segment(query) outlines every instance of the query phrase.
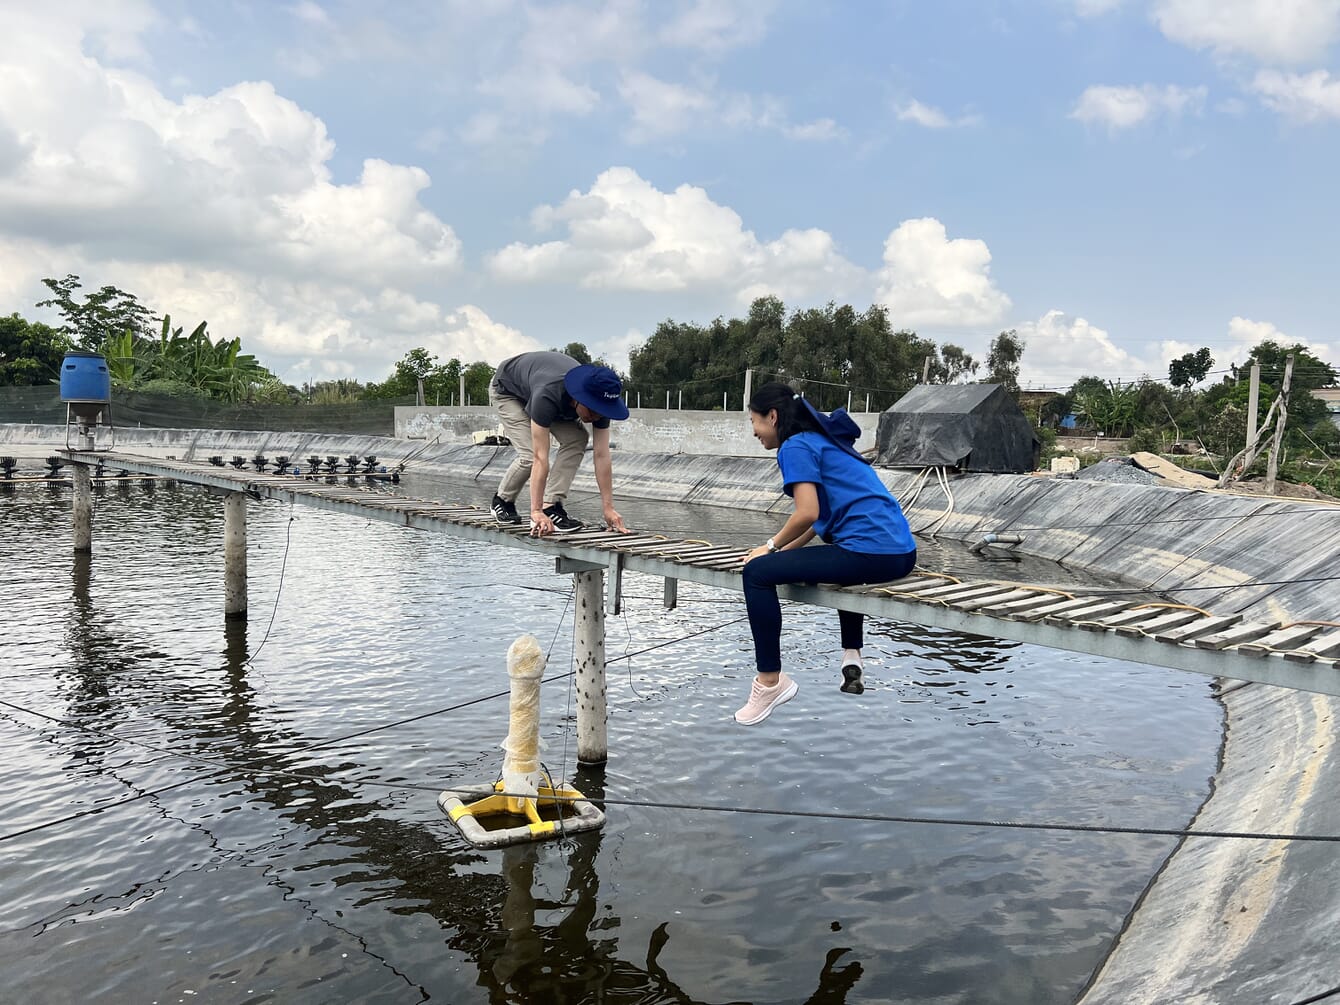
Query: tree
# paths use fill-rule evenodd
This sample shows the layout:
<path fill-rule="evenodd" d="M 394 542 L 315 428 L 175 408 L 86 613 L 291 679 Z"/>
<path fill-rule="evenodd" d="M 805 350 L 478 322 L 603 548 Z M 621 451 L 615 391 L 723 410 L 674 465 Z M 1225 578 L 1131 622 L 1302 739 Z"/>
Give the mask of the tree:
<path fill-rule="evenodd" d="M 72 348 L 71 340 L 62 332 L 45 324 L 29 322 L 16 313 L 6 317 L 0 316 L 0 386 L 36 386 L 58 381 L 64 354 Z"/>
<path fill-rule="evenodd" d="M 1202 347 L 1194 353 L 1187 353 L 1171 362 L 1169 368 L 1169 383 L 1176 388 L 1187 388 L 1205 379 L 1214 362 L 1208 347 Z"/>
<path fill-rule="evenodd" d="M 975 375 L 979 367 L 977 361 L 961 347 L 947 342 L 940 349 L 940 371 L 942 383 L 956 383 L 961 377 Z"/>
<path fill-rule="evenodd" d="M 1002 384 L 1011 394 L 1017 394 L 1019 390 L 1018 378 L 1020 370 L 1020 361 L 1026 344 L 1018 335 L 1017 330 L 1012 329 L 1007 331 L 1003 331 L 991 341 L 986 362 L 988 373 L 986 382 Z"/>
<path fill-rule="evenodd" d="M 464 369 L 465 384 L 467 400 L 471 405 L 487 405 L 489 401 L 489 386 L 496 369 L 486 362 L 478 361 L 470 364 Z"/>
<path fill-rule="evenodd" d="M 444 364 L 425 348 L 415 347 L 396 363 L 391 374 L 382 383 L 369 383 L 363 393 L 364 400 L 387 400 L 413 398 L 417 396 L 419 379 L 423 381 L 425 403 L 446 405 L 458 398 L 461 375 L 466 377 L 466 395 L 472 405 L 486 404 L 488 400 L 488 389 L 494 370 L 489 364 L 480 362 L 464 366 L 459 359 L 453 358 Z"/>
<path fill-rule="evenodd" d="M 580 364 L 588 364 L 592 363 L 592 358 L 590 353 L 584 343 L 574 341 L 569 343 L 559 351 L 573 358 Z"/>
<path fill-rule="evenodd" d="M 436 357 L 423 347 L 417 347 L 407 352 L 404 357 L 395 364 L 392 372 L 385 381 L 378 383 L 369 383 L 365 392 L 365 398 L 379 400 L 413 397 L 417 395 L 419 379 L 423 379 L 428 402 L 435 400 L 434 395 L 428 393 L 428 385 L 433 376 L 445 377 L 439 372 L 442 368 Z"/>
<path fill-rule="evenodd" d="M 82 302 L 75 299 L 75 292 L 82 287 L 77 275 L 69 274 L 63 279 L 44 278 L 42 282 L 54 296 L 37 303 L 37 307 L 55 307 L 65 321 L 59 329 L 81 349 L 98 352 L 108 335 L 129 331 L 135 336 L 149 338 L 156 327 L 154 314 L 138 302 L 135 296 L 112 286 L 103 286 L 98 291 L 85 295 Z"/>

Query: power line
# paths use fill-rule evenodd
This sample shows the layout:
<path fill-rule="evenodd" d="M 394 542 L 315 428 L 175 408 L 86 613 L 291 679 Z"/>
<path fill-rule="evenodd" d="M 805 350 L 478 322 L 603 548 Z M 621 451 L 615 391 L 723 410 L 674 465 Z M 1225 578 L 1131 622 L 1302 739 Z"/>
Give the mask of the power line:
<path fill-rule="evenodd" d="M 582 796 L 586 801 L 605 805 L 792 818 L 860 822 L 1077 833 L 1114 834 L 1236 840 L 1295 841 L 1309 843 L 1340 843 L 1340 834 L 1313 834 L 1289 832 L 1210 830 L 1107 824 L 1082 824 L 1057 821 L 1028 821 L 981 818 L 959 818 L 859 812 L 807 810 L 650 800 L 606 795 L 598 798 Z M 65 725 L 77 730 L 162 753 L 207 764 L 221 765 L 217 760 L 199 755 L 168 750 L 55 718 L 0 700 L 0 705 Z M 187 785 L 201 779 L 191 779 L 16 832 L 0 836 L 0 843 Z M 222 765 L 221 770 L 203 777 L 210 778 L 231 772 L 248 771 L 258 776 L 291 778 L 318 783 L 329 782 L 332 776 L 288 769 L 253 767 L 246 765 Z M 342 779 L 339 784 L 402 791 L 419 791 L 437 794 L 450 789 L 450 784 L 425 785 L 367 779 Z M 332 740 L 298 749 L 293 753 L 306 752 L 337 741 Z M 498 795 L 520 797 L 531 794 L 502 791 Z M 555 796 L 556 801 L 573 801 L 578 797 Z M 459 704 L 462 708 L 495 695 Z M 401 721 L 414 722 L 428 714 Z M 391 728 L 389 724 L 376 729 Z"/>

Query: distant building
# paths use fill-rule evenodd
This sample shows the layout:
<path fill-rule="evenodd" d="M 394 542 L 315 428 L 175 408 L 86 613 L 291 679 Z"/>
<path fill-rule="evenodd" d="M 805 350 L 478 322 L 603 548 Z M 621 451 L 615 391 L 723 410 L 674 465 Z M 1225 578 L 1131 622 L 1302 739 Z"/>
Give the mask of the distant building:
<path fill-rule="evenodd" d="M 1325 403 L 1335 425 L 1340 426 L 1340 387 L 1313 389 L 1313 395 Z"/>

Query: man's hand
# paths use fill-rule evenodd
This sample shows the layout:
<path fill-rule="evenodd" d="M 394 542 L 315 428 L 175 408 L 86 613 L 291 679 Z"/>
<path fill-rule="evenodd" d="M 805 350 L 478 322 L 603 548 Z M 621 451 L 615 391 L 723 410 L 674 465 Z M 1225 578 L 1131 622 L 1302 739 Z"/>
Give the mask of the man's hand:
<path fill-rule="evenodd" d="M 611 507 L 607 507 L 604 511 L 604 518 L 607 528 L 613 531 L 626 534 L 631 532 L 626 526 L 620 514 Z"/>
<path fill-rule="evenodd" d="M 554 533 L 555 529 L 553 522 L 541 509 L 532 509 L 530 517 L 531 527 L 529 536 L 542 537 Z"/>

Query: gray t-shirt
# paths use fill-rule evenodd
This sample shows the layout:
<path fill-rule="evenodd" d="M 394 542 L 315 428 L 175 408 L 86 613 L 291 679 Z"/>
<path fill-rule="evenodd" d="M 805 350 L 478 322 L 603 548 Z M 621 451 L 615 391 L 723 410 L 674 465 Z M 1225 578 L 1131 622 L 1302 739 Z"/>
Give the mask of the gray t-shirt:
<path fill-rule="evenodd" d="M 548 429 L 554 422 L 579 422 L 574 401 L 565 389 L 563 379 L 567 372 L 579 365 L 578 361 L 562 353 L 551 351 L 537 351 L 521 354 L 503 361 L 498 367 L 492 381 L 503 394 L 520 400 L 527 415 L 537 425 Z M 592 424 L 596 428 L 608 428 L 611 420 L 599 416 Z"/>

